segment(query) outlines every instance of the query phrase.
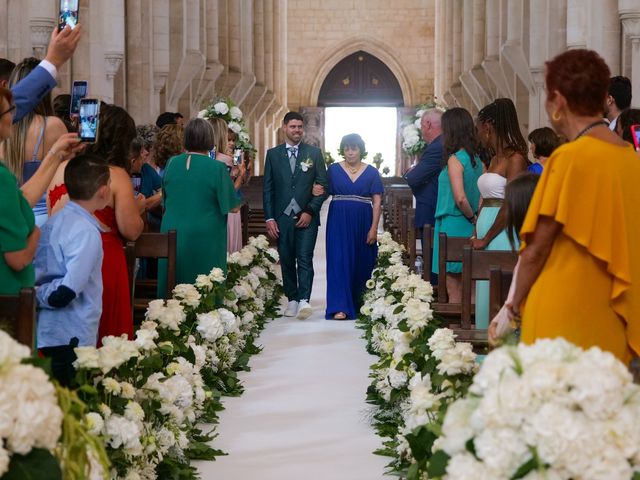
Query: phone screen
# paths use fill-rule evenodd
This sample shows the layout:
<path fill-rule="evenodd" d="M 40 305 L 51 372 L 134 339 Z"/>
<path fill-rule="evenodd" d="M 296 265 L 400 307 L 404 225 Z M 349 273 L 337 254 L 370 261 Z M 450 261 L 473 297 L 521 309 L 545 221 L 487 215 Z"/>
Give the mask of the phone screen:
<path fill-rule="evenodd" d="M 631 126 L 631 131 L 633 136 L 634 144 L 636 150 L 640 150 L 640 124 L 636 124 Z"/>
<path fill-rule="evenodd" d="M 78 115 L 80 111 L 80 101 L 87 96 L 88 89 L 88 85 L 86 81 L 74 81 L 73 84 L 71 96 L 70 115 Z"/>
<path fill-rule="evenodd" d="M 64 29 L 67 24 L 73 29 L 77 25 L 78 21 L 78 0 L 60 0 L 60 4 L 58 26 L 60 30 Z"/>
<path fill-rule="evenodd" d="M 80 103 L 79 134 L 82 142 L 94 143 L 96 141 L 98 133 L 99 111 L 99 101 L 95 99 L 83 99 Z"/>

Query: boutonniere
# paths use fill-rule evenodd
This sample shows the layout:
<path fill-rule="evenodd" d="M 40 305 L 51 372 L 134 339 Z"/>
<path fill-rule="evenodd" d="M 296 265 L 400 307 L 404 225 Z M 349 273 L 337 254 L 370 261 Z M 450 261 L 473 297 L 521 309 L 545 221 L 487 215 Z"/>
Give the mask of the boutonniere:
<path fill-rule="evenodd" d="M 302 161 L 300 165 L 301 169 L 303 172 L 307 172 L 310 168 L 313 168 L 313 160 L 309 157 L 306 158 L 306 159 Z"/>

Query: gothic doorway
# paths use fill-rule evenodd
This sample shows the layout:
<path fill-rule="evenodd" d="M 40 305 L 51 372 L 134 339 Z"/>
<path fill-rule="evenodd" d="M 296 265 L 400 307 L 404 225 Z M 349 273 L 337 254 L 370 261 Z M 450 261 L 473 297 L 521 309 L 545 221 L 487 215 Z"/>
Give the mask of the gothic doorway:
<path fill-rule="evenodd" d="M 367 162 L 373 164 L 375 155 L 379 154 L 383 161 L 378 164 L 380 171 L 387 175 L 397 175 L 399 161 L 398 126 L 399 108 L 403 107 L 404 101 L 400 84 L 391 70 L 378 58 L 364 51 L 360 50 L 344 58 L 333 67 L 324 80 L 320 89 L 317 107 L 304 108 L 307 141 L 319 146 L 332 156 L 335 161 L 340 161 L 337 151 L 342 136 L 351 133 L 359 133 L 364 140 L 368 151 Z"/>

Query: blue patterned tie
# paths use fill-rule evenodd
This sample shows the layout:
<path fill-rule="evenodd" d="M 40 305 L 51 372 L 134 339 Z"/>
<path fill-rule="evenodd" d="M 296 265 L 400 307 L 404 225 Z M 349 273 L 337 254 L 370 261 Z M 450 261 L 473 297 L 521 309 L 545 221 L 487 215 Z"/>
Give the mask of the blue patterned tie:
<path fill-rule="evenodd" d="M 295 171 L 297 156 L 298 147 L 296 146 L 292 146 L 294 147 L 287 147 L 287 149 L 289 156 L 290 165 L 292 173 Z"/>

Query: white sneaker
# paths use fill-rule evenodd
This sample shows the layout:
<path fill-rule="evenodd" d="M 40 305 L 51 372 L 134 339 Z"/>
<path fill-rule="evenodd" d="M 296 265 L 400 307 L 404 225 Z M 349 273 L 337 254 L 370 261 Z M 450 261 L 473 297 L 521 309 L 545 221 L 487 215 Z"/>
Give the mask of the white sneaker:
<path fill-rule="evenodd" d="M 313 312 L 313 310 L 307 300 L 301 300 L 300 302 L 298 311 L 297 316 L 298 319 L 303 320 L 309 317 Z"/>
<path fill-rule="evenodd" d="M 288 305 L 283 314 L 284 316 L 289 317 L 294 317 L 297 315 L 298 311 L 298 302 L 296 301 L 289 301 Z"/>

